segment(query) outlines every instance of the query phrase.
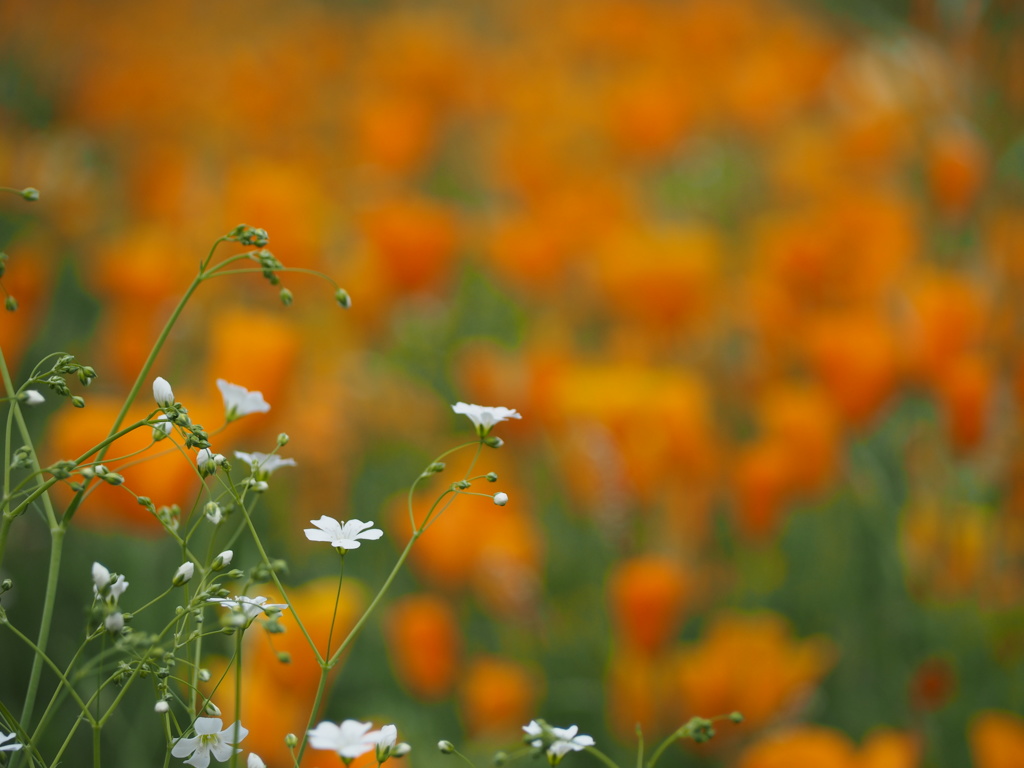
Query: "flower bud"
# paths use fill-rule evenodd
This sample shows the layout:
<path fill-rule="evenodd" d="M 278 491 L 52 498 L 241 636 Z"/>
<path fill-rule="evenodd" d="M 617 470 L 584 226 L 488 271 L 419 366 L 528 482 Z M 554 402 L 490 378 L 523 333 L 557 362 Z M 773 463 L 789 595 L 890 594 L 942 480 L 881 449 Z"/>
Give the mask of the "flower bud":
<path fill-rule="evenodd" d="M 492 471 L 487 474 L 484 478 L 489 482 L 496 482 L 498 479 L 498 474 Z"/>
<path fill-rule="evenodd" d="M 286 287 L 282 287 L 279 292 L 279 296 L 280 300 L 285 307 L 290 307 L 293 302 L 293 295 L 291 291 Z"/>
<path fill-rule="evenodd" d="M 84 408 L 86 404 L 84 398 L 78 396 L 72 395 L 70 398 L 72 405 L 77 408 Z"/>
<path fill-rule="evenodd" d="M 19 399 L 27 405 L 32 406 L 41 404 L 46 401 L 42 394 L 35 390 L 25 390 L 19 394 Z"/>
<path fill-rule="evenodd" d="M 168 407 L 174 404 L 174 397 L 172 389 L 169 383 L 163 377 L 157 377 L 153 383 L 153 392 L 154 398 L 157 404 L 162 407 Z"/>
<path fill-rule="evenodd" d="M 341 308 L 346 309 L 350 309 L 352 305 L 352 301 L 350 295 L 346 290 L 339 288 L 335 293 L 335 299 Z"/>
<path fill-rule="evenodd" d="M 107 616 L 104 622 L 105 629 L 112 634 L 119 634 L 124 627 L 124 619 L 121 612 L 114 612 Z"/>
<path fill-rule="evenodd" d="M 0 594 L 10 591 L 13 587 L 13 581 L 9 578 L 5 578 L 0 584 Z"/>
<path fill-rule="evenodd" d="M 729 719 L 734 723 L 738 724 L 743 722 L 744 716 L 738 711 L 734 711 L 729 715 Z"/>
<path fill-rule="evenodd" d="M 206 713 L 214 717 L 220 717 L 222 713 L 220 709 L 211 701 L 207 701 L 205 707 Z"/>
<path fill-rule="evenodd" d="M 439 750 L 442 754 L 452 754 L 455 750 L 454 745 L 450 741 L 446 740 L 440 740 L 437 745 Z"/>
<path fill-rule="evenodd" d="M 492 435 L 485 437 L 483 442 L 490 447 L 497 449 L 504 445 L 504 441 L 498 436 Z"/>
<path fill-rule="evenodd" d="M 204 514 L 209 521 L 215 525 L 219 524 L 222 521 L 223 517 L 222 509 L 218 503 L 213 501 L 206 502 L 204 509 Z"/>
<path fill-rule="evenodd" d="M 190 561 L 182 564 L 177 570 L 172 580 L 173 586 L 178 587 L 182 586 L 192 579 L 195 567 L 193 563 Z"/>
<path fill-rule="evenodd" d="M 159 700 L 154 706 L 154 711 L 158 714 L 166 714 L 169 710 L 169 703 L 165 700 Z"/>
<path fill-rule="evenodd" d="M 290 440 L 289 434 L 285 433 L 280 433 L 277 437 L 277 445 L 280 447 L 287 445 Z"/>
<path fill-rule="evenodd" d="M 285 744 L 290 750 L 296 747 L 298 743 L 298 739 L 294 733 L 288 733 L 285 737 Z"/>
<path fill-rule="evenodd" d="M 213 571 L 220 571 L 230 565 L 233 557 L 233 550 L 227 550 L 220 553 L 215 559 L 211 567 Z"/>
<path fill-rule="evenodd" d="M 5 309 L 9 312 L 15 312 L 18 308 L 18 303 L 13 296 L 8 295 L 5 301 Z"/>
<path fill-rule="evenodd" d="M 27 201 L 34 202 L 39 200 L 40 196 L 40 192 L 36 189 L 31 187 L 28 187 L 21 190 L 21 196 Z"/>
<path fill-rule="evenodd" d="M 505 506 L 508 501 L 508 495 L 503 492 L 499 492 L 493 496 L 493 500 L 495 505 L 501 506 Z"/>

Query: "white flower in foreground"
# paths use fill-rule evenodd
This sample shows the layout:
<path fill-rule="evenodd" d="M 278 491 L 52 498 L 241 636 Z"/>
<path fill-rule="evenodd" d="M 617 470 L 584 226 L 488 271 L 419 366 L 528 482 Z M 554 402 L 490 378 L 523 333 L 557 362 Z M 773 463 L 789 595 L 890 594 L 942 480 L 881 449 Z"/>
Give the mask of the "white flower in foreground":
<path fill-rule="evenodd" d="M 516 410 L 503 407 L 488 407 L 460 402 L 452 406 L 454 412 L 468 417 L 475 426 L 478 434 L 484 438 L 497 423 L 513 418 L 521 420 L 521 416 Z"/>
<path fill-rule="evenodd" d="M 41 404 L 45 402 L 44 396 L 36 390 L 24 390 L 21 394 L 20 398 L 26 405 L 33 406 Z"/>
<path fill-rule="evenodd" d="M 530 737 L 537 737 L 530 741 L 531 746 L 542 749 L 547 741 L 546 751 L 551 765 L 556 765 L 569 751 L 579 751 L 595 744 L 593 738 L 588 735 L 578 735 L 578 727 L 573 725 L 565 729 L 540 724 L 536 720 L 532 720 L 529 724 L 523 727 L 524 732 Z"/>
<path fill-rule="evenodd" d="M 208 598 L 208 602 L 217 603 L 222 607 L 230 609 L 237 614 L 244 617 L 246 627 L 262 613 L 271 613 L 289 608 L 287 604 L 267 604 L 268 598 L 263 596 L 252 597 L 242 596 L 236 596 L 232 598 Z"/>
<path fill-rule="evenodd" d="M 352 759 L 360 756 L 374 749 L 376 745 L 375 736 L 369 733 L 373 723 L 363 723 L 350 719 L 343 721 L 340 725 L 327 721 L 322 722 L 308 732 L 310 746 L 315 749 L 334 751 L 344 759 Z"/>
<path fill-rule="evenodd" d="M 196 737 L 176 739 L 170 751 L 173 757 L 181 758 L 192 755 L 184 762 L 197 768 L 208 768 L 211 754 L 220 762 L 227 762 L 234 753 L 242 751 L 234 746 L 248 735 L 248 730 L 236 723 L 222 729 L 223 721 L 219 718 L 198 717 L 194 724 Z"/>
<path fill-rule="evenodd" d="M 13 733 L 5 735 L 0 730 L 0 752 L 13 752 L 22 749 L 24 745 L 20 743 L 16 742 L 8 744 L 7 742 L 15 738 L 15 734 Z"/>
<path fill-rule="evenodd" d="M 285 466 L 296 466 L 295 460 L 290 458 L 282 458 L 275 454 L 267 454 L 259 452 L 245 453 L 247 452 L 236 451 L 235 456 L 244 462 L 253 469 L 254 478 L 264 479 L 279 468 Z"/>
<path fill-rule="evenodd" d="M 153 392 L 154 398 L 157 404 L 162 407 L 167 407 L 174 404 L 174 397 L 172 389 L 169 383 L 163 377 L 157 377 L 153 383 Z"/>
<path fill-rule="evenodd" d="M 331 546 L 345 551 L 361 547 L 360 540 L 378 540 L 383 534 L 383 530 L 372 528 L 373 521 L 364 522 L 357 519 L 353 519 L 343 523 L 331 517 L 324 515 L 320 519 L 309 521 L 317 528 L 311 529 L 304 529 L 305 536 L 311 541 L 318 541 L 329 542 Z"/>
<path fill-rule="evenodd" d="M 264 399 L 261 391 L 250 391 L 243 387 L 229 382 L 223 379 L 217 379 L 216 383 L 222 395 L 225 409 L 225 419 L 229 422 L 253 413 L 267 413 L 271 407 Z"/>
<path fill-rule="evenodd" d="M 266 764 L 258 755 L 254 753 L 250 753 L 247 760 L 247 768 L 266 768 Z"/>

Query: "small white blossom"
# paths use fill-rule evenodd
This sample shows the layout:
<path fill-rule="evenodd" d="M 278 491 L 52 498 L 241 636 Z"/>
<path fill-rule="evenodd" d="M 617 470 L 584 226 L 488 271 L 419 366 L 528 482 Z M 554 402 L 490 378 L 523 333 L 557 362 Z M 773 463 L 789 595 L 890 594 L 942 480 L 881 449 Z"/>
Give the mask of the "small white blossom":
<path fill-rule="evenodd" d="M 94 583 L 94 597 L 99 598 L 105 593 L 109 598 L 111 602 L 116 603 L 128 587 L 129 583 L 125 579 L 123 575 L 118 575 L 116 579 L 113 579 L 110 571 L 98 562 L 94 562 L 92 568 L 92 576 Z"/>
<path fill-rule="evenodd" d="M 36 390 L 26 390 L 21 393 L 20 398 L 26 405 L 33 406 L 41 404 L 45 402 L 44 396 Z"/>
<path fill-rule="evenodd" d="M 508 501 L 508 495 L 503 492 L 498 492 L 493 497 L 494 504 L 500 506 L 505 506 Z"/>
<path fill-rule="evenodd" d="M 549 741 L 546 751 L 551 765 L 556 765 L 569 751 L 579 751 L 595 744 L 594 739 L 588 735 L 577 735 L 578 727 L 573 725 L 566 729 L 542 725 L 533 719 L 528 725 L 522 727 L 527 736 L 537 737 L 529 742 L 535 748 L 544 748 L 545 741 Z"/>
<path fill-rule="evenodd" d="M 262 613 L 269 613 L 286 609 L 288 604 L 267 604 L 268 598 L 263 596 L 252 597 L 242 596 L 236 596 L 232 598 L 208 598 L 208 602 L 217 603 L 222 607 L 230 609 L 239 616 L 244 618 L 244 625 L 247 626 Z"/>
<path fill-rule="evenodd" d="M 242 751 L 234 746 L 248 735 L 248 731 L 237 722 L 222 729 L 223 721 L 219 718 L 198 717 L 194 724 L 196 736 L 189 738 L 180 738 L 174 741 L 171 752 L 172 756 L 179 758 L 191 756 L 184 762 L 197 768 L 208 768 L 211 755 L 220 762 L 227 762 L 233 754 Z"/>
<path fill-rule="evenodd" d="M 271 473 L 284 466 L 296 466 L 295 460 L 290 458 L 283 458 L 275 454 L 267 454 L 259 452 L 253 452 L 249 453 L 236 451 L 235 456 L 246 463 L 246 465 L 252 468 L 254 477 L 258 480 L 265 480 Z"/>
<path fill-rule="evenodd" d="M 170 708 L 169 703 L 165 700 L 160 700 L 155 703 L 154 707 L 154 711 L 158 714 L 164 714 L 168 712 Z"/>
<path fill-rule="evenodd" d="M 211 501 L 206 503 L 204 509 L 204 513 L 206 517 L 212 524 L 217 525 L 223 520 L 223 513 L 220 505 L 215 502 Z"/>
<path fill-rule="evenodd" d="M 497 423 L 513 418 L 520 420 L 521 416 L 516 410 L 503 407 L 488 407 L 460 402 L 452 406 L 454 412 L 468 417 L 476 428 L 477 434 L 484 438 Z"/>
<path fill-rule="evenodd" d="M 266 768 L 266 764 L 258 755 L 254 753 L 250 753 L 247 760 L 247 768 Z"/>
<path fill-rule="evenodd" d="M 373 521 L 364 522 L 354 518 L 344 523 L 325 515 L 317 520 L 309 521 L 317 528 L 311 529 L 304 529 L 305 536 L 311 541 L 318 541 L 329 542 L 332 546 L 345 551 L 361 547 L 359 540 L 376 540 L 383 536 L 383 530 L 372 528 Z"/>
<path fill-rule="evenodd" d="M 13 733 L 5 735 L 0 730 L 0 752 L 14 752 L 22 749 L 24 745 L 18 742 L 6 743 L 15 738 L 15 734 Z"/>
<path fill-rule="evenodd" d="M 194 574 L 195 565 L 190 561 L 188 561 L 179 566 L 172 580 L 172 584 L 175 586 L 181 586 L 191 580 Z"/>
<path fill-rule="evenodd" d="M 174 395 L 170 384 L 163 377 L 157 377 L 153 383 L 153 392 L 154 398 L 157 404 L 162 407 L 167 407 L 174 404 Z"/>
<path fill-rule="evenodd" d="M 229 382 L 223 379 L 217 379 L 217 385 L 221 392 L 225 408 L 226 420 L 229 422 L 253 413 L 265 413 L 269 411 L 271 406 L 265 401 L 260 391 L 250 391 L 243 387 Z"/>
<path fill-rule="evenodd" d="M 308 732 L 310 746 L 315 749 L 334 751 L 344 759 L 352 759 L 360 756 L 374 749 L 376 745 L 374 738 L 369 732 L 373 723 L 363 723 L 350 719 L 343 721 L 340 725 L 327 721 L 322 722 Z"/>

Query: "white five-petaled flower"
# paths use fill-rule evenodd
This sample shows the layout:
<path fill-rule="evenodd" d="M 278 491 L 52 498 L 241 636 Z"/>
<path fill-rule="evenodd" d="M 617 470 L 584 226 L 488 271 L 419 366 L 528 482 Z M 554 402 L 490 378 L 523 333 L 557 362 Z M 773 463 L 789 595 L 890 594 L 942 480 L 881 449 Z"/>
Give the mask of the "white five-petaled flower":
<path fill-rule="evenodd" d="M 26 405 L 33 406 L 41 404 L 45 402 L 44 396 L 36 390 L 30 390 L 26 390 L 21 393 L 21 399 Z"/>
<path fill-rule="evenodd" d="M 513 418 L 521 420 L 521 416 L 516 410 L 503 407 L 489 407 L 459 402 L 451 407 L 455 413 L 466 415 L 476 427 L 477 434 L 484 438 L 497 423 Z"/>
<path fill-rule="evenodd" d="M 245 453 L 247 452 L 236 451 L 235 456 L 244 462 L 253 469 L 253 476 L 259 479 L 264 479 L 279 468 L 285 466 L 296 466 L 295 460 L 290 458 L 282 458 L 275 454 L 267 454 L 259 452 Z"/>
<path fill-rule="evenodd" d="M 0 731 L 0 752 L 13 752 L 22 749 L 24 745 L 18 742 L 6 743 L 15 738 L 15 734 L 13 733 L 5 735 Z"/>
<path fill-rule="evenodd" d="M 527 735 L 535 738 L 529 743 L 536 748 L 542 748 L 547 740 L 549 742 L 546 751 L 550 764 L 555 765 L 570 751 L 580 751 L 595 744 L 594 739 L 588 735 L 578 735 L 578 727 L 573 725 L 566 729 L 549 726 L 543 726 L 534 720 L 522 728 Z"/>
<path fill-rule="evenodd" d="M 360 756 L 374 749 L 377 743 L 377 732 L 369 733 L 373 723 L 363 723 L 348 718 L 339 725 L 328 721 L 322 722 L 308 732 L 310 746 L 315 749 L 334 751 L 344 759 L 352 759 Z"/>
<path fill-rule="evenodd" d="M 211 755 L 220 762 L 227 762 L 234 753 L 242 751 L 236 745 L 247 736 L 248 730 L 238 722 L 222 729 L 223 721 L 219 718 L 198 717 L 194 724 L 196 736 L 189 738 L 180 738 L 174 741 L 171 752 L 172 756 L 179 758 L 191 756 L 184 762 L 197 768 L 208 768 Z"/>
<path fill-rule="evenodd" d="M 383 534 L 383 530 L 372 528 L 373 521 L 364 522 L 357 519 L 342 522 L 328 516 L 324 515 L 317 520 L 310 521 L 316 528 L 303 530 L 306 536 L 310 541 L 318 541 L 329 542 L 331 546 L 345 551 L 361 547 L 360 540 L 378 540 Z"/>
<path fill-rule="evenodd" d="M 154 398 L 157 404 L 162 407 L 172 406 L 174 403 L 174 397 L 172 389 L 169 383 L 163 377 L 157 377 L 153 383 L 153 392 Z"/>
<path fill-rule="evenodd" d="M 223 607 L 227 608 L 244 617 L 246 626 L 262 613 L 268 613 L 276 611 L 282 611 L 287 608 L 288 604 L 267 604 L 268 598 L 263 596 L 252 597 L 242 596 L 236 596 L 232 598 L 208 598 L 208 602 L 216 603 Z"/>
<path fill-rule="evenodd" d="M 92 576 L 94 583 L 94 597 L 99 598 L 105 591 L 111 602 L 116 603 L 121 595 L 125 592 L 129 585 L 123 575 L 118 575 L 116 579 L 112 579 L 112 575 L 108 569 L 98 562 L 94 562 L 92 568 Z"/>
<path fill-rule="evenodd" d="M 250 391 L 243 387 L 229 382 L 223 379 L 217 379 L 216 383 L 222 395 L 225 409 L 225 419 L 229 422 L 253 413 L 267 413 L 271 407 L 264 399 L 261 391 Z"/>

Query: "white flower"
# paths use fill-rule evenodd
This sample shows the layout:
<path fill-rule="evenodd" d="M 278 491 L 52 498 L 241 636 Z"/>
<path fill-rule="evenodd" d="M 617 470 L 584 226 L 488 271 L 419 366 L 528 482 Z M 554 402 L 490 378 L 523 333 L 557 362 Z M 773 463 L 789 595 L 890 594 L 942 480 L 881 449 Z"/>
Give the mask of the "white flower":
<path fill-rule="evenodd" d="M 219 524 L 223 519 L 223 513 L 220 505 L 215 502 L 211 501 L 206 503 L 204 510 L 204 514 L 209 521 L 215 525 Z"/>
<path fill-rule="evenodd" d="M 118 575 L 117 578 L 112 580 L 112 576 L 109 570 L 97 562 L 94 562 L 92 568 L 92 576 L 94 583 L 94 596 L 97 598 L 101 597 L 104 593 L 108 596 L 111 602 L 116 603 L 121 595 L 125 592 L 129 585 L 123 575 Z"/>
<path fill-rule="evenodd" d="M 246 627 L 258 616 L 262 613 L 269 613 L 286 609 L 288 604 L 267 604 L 268 598 L 263 596 L 252 597 L 242 596 L 236 596 L 232 598 L 208 598 L 208 602 L 216 603 L 223 607 L 233 609 L 231 610 L 244 618 Z"/>
<path fill-rule="evenodd" d="M 503 407 L 489 407 L 459 402 L 451 407 L 455 413 L 466 415 L 475 426 L 478 434 L 482 437 L 486 436 L 495 424 L 513 418 L 520 420 L 521 416 L 516 410 Z"/>
<path fill-rule="evenodd" d="M 550 764 L 555 765 L 570 751 L 579 751 L 595 744 L 593 738 L 588 735 L 577 735 L 578 727 L 573 725 L 565 729 L 539 724 L 536 720 L 532 720 L 527 726 L 523 726 L 523 730 L 528 736 L 537 737 L 530 742 L 531 746 L 538 748 L 542 748 L 547 740 L 548 744 L 546 751 Z"/>
<path fill-rule="evenodd" d="M 250 753 L 247 760 L 247 768 L 266 768 L 266 764 L 258 755 L 254 753 Z"/>
<path fill-rule="evenodd" d="M 13 752 L 22 749 L 24 745 L 16 742 L 8 744 L 7 742 L 15 738 L 15 734 L 13 733 L 5 735 L 0 730 L 0 752 Z"/>
<path fill-rule="evenodd" d="M 232 754 L 242 751 L 234 746 L 248 735 L 248 730 L 236 723 L 222 729 L 223 721 L 219 718 L 198 717 L 194 724 L 196 737 L 176 739 L 171 750 L 172 756 L 179 758 L 192 755 L 184 762 L 197 768 L 208 768 L 211 754 L 220 762 L 228 761 Z"/>
<path fill-rule="evenodd" d="M 252 413 L 265 413 L 270 410 L 270 406 L 264 399 L 261 391 L 250 391 L 243 387 L 229 382 L 223 379 L 217 379 L 217 385 L 221 392 L 226 412 L 226 420 L 230 422 Z"/>
<path fill-rule="evenodd" d="M 43 395 L 36 390 L 26 390 L 21 393 L 20 398 L 26 405 L 33 406 L 41 404 L 45 402 Z"/>
<path fill-rule="evenodd" d="M 279 468 L 285 466 L 296 466 L 295 460 L 290 458 L 282 458 L 275 454 L 266 454 L 259 452 L 246 453 L 237 450 L 234 455 L 239 459 L 245 462 L 248 466 L 252 467 L 254 476 L 259 479 L 264 479 Z"/>
<path fill-rule="evenodd" d="M 183 585 L 193 578 L 195 566 L 191 561 L 188 561 L 179 566 L 172 580 L 172 584 L 177 587 Z"/>
<path fill-rule="evenodd" d="M 174 403 L 174 397 L 172 389 L 169 383 L 163 377 L 157 377 L 153 383 L 153 392 L 154 398 L 157 404 L 162 407 L 172 406 Z"/>
<path fill-rule="evenodd" d="M 317 528 L 311 529 L 304 529 L 305 536 L 311 541 L 318 541 L 329 542 L 332 546 L 346 551 L 360 547 L 360 540 L 378 540 L 383 534 L 383 530 L 371 528 L 373 521 L 364 522 L 357 519 L 353 519 L 343 523 L 324 514 L 320 519 L 309 521 Z"/>
<path fill-rule="evenodd" d="M 226 550 L 217 555 L 210 568 L 214 571 L 219 571 L 229 566 L 233 558 L 233 550 Z"/>
<path fill-rule="evenodd" d="M 503 492 L 499 492 L 493 496 L 493 500 L 495 505 L 501 506 L 505 506 L 508 501 L 508 495 Z"/>
<path fill-rule="evenodd" d="M 350 759 L 358 757 L 374 749 L 376 744 L 368 731 L 372 728 L 372 723 L 362 723 L 348 718 L 339 725 L 326 721 L 322 722 L 308 732 L 310 746 L 315 749 L 333 751 L 338 753 L 340 757 Z"/>

